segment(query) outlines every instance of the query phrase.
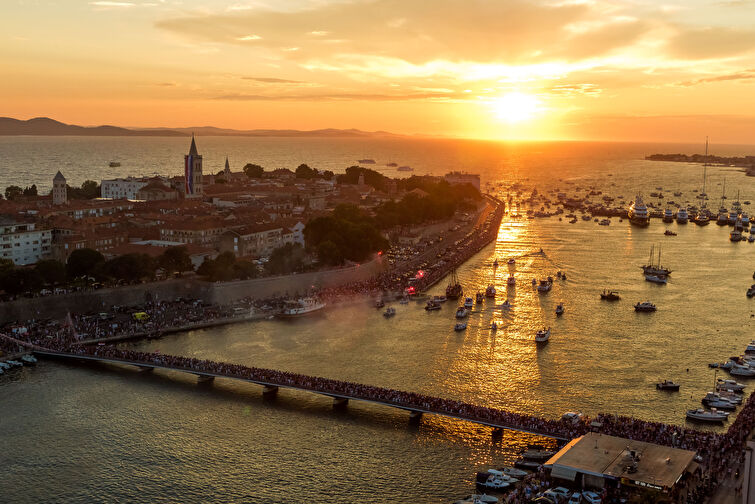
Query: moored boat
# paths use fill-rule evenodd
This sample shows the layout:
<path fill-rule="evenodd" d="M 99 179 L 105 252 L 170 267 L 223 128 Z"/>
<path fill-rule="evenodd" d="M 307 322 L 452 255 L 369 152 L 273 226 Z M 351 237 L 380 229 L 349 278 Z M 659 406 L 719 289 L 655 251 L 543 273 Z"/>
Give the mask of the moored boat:
<path fill-rule="evenodd" d="M 635 311 L 640 312 L 653 312 L 657 310 L 657 306 L 652 303 L 648 301 L 644 302 L 639 302 L 634 305 L 634 307 Z"/>
<path fill-rule="evenodd" d="M 551 329 L 549 328 L 543 328 L 545 329 L 538 330 L 536 333 L 535 338 L 535 342 L 538 343 L 544 343 L 548 341 L 551 335 Z"/>
<path fill-rule="evenodd" d="M 691 420 L 713 423 L 721 423 L 728 419 L 729 414 L 728 413 L 716 410 L 706 410 L 701 408 L 686 411 L 686 417 Z"/>
<path fill-rule="evenodd" d="M 296 300 L 287 302 L 282 311 L 278 313 L 278 317 L 285 318 L 295 318 L 310 315 L 316 313 L 325 308 L 326 304 L 315 298 L 303 298 Z"/>
<path fill-rule="evenodd" d="M 496 292 L 495 286 L 491 284 L 486 289 L 485 293 L 485 297 L 490 298 L 495 298 Z"/>
<path fill-rule="evenodd" d="M 639 193 L 631 204 L 628 211 L 628 217 L 631 224 L 644 227 L 649 225 L 650 219 L 647 207 L 644 203 L 641 195 Z"/>

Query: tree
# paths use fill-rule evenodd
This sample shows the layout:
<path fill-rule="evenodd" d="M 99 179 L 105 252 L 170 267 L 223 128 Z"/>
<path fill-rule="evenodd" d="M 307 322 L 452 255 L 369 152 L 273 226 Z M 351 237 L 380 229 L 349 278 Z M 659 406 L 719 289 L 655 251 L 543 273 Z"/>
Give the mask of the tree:
<path fill-rule="evenodd" d="M 170 247 L 159 257 L 158 262 L 159 266 L 169 273 L 177 272 L 181 273 L 194 270 L 190 255 L 189 255 L 186 247 L 182 246 Z"/>
<path fill-rule="evenodd" d="M 2 277 L 2 288 L 7 292 L 14 295 L 26 292 L 34 292 L 39 291 L 43 284 L 43 280 L 39 274 L 34 269 L 24 268 L 19 268 L 11 271 Z"/>
<path fill-rule="evenodd" d="M 223 252 L 217 256 L 214 260 L 207 258 L 204 261 L 197 270 L 197 273 L 207 278 L 212 281 L 224 281 L 234 279 L 236 271 L 234 268 L 236 261 L 235 255 L 231 252 Z"/>
<path fill-rule="evenodd" d="M 23 191 L 20 186 L 12 185 L 5 188 L 5 198 L 8 200 L 13 200 L 22 195 Z"/>
<path fill-rule="evenodd" d="M 258 266 L 250 261 L 246 260 L 236 261 L 233 267 L 234 271 L 234 277 L 242 279 L 248 279 L 255 278 L 259 276 L 259 270 Z"/>
<path fill-rule="evenodd" d="M 320 243 L 317 247 L 317 255 L 320 262 L 327 265 L 337 265 L 342 263 L 344 258 L 339 248 L 333 241 L 327 240 Z"/>
<path fill-rule="evenodd" d="M 101 189 L 100 185 L 96 182 L 92 180 L 87 180 L 82 183 L 81 188 L 82 194 L 85 199 L 93 199 L 97 198 L 101 196 Z"/>
<path fill-rule="evenodd" d="M 146 254 L 141 254 L 134 253 L 118 256 L 104 263 L 103 271 L 108 275 L 116 279 L 130 281 L 139 280 L 143 278 L 153 278 L 156 267 L 156 261 Z"/>
<path fill-rule="evenodd" d="M 27 187 L 23 189 L 23 195 L 26 196 L 38 196 L 37 187 L 34 183 L 29 187 Z"/>
<path fill-rule="evenodd" d="M 261 166 L 256 164 L 248 163 L 243 167 L 243 171 L 247 177 L 252 178 L 261 178 L 264 172 L 264 168 Z"/>
<path fill-rule="evenodd" d="M 266 270 L 271 274 L 289 274 L 302 268 L 304 264 L 305 252 L 300 244 L 295 244 L 289 243 L 273 250 L 266 265 Z"/>
<path fill-rule="evenodd" d="M 12 260 L 8 259 L 0 258 L 0 275 L 3 275 L 9 272 L 15 268 L 15 264 Z"/>
<path fill-rule="evenodd" d="M 317 171 L 311 168 L 306 164 L 302 164 L 297 167 L 295 172 L 296 178 L 303 179 L 310 179 L 317 178 L 318 174 Z"/>
<path fill-rule="evenodd" d="M 45 284 L 50 285 L 54 285 L 64 283 L 66 280 L 66 267 L 62 262 L 55 260 L 43 260 L 36 263 L 35 268 L 36 272 L 38 273 Z"/>
<path fill-rule="evenodd" d="M 69 278 L 76 278 L 82 276 L 95 276 L 100 273 L 105 261 L 104 257 L 99 251 L 87 248 L 82 249 L 78 249 L 72 252 L 67 261 L 66 268 Z"/>

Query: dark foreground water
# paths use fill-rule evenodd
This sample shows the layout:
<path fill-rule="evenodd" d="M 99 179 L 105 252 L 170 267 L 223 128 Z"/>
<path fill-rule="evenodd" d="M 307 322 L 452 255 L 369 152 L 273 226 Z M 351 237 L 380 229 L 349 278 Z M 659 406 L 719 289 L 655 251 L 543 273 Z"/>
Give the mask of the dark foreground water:
<path fill-rule="evenodd" d="M 647 229 L 632 228 L 616 219 L 607 228 L 583 220 L 573 225 L 553 219 L 503 221 L 497 243 L 488 247 L 462 268 L 459 275 L 470 294 L 492 282 L 499 288 L 497 299 L 476 307 L 466 332 L 453 332 L 453 306 L 427 314 L 419 304 L 396 305 L 398 315 L 387 321 L 367 301 L 329 309 L 322 317 L 291 322 L 267 321 L 175 335 L 131 347 L 281 369 L 415 391 L 551 417 L 576 408 L 586 413 L 619 413 L 673 423 L 684 423 L 684 410 L 696 406 L 715 378 L 707 364 L 741 352 L 755 332 L 755 300 L 744 297 L 755 266 L 755 244 L 728 242 L 729 227 L 653 224 Z M 219 379 L 213 385 L 198 385 L 193 377 L 164 372 L 146 374 L 127 368 L 45 362 L 0 379 L 0 486 L 6 502 L 449 502 L 471 491 L 475 471 L 514 461 L 517 452 L 533 438 L 509 432 L 495 441 L 486 427 L 429 416 L 413 427 L 404 411 L 356 403 L 335 411 L 328 398 L 283 390 L 275 400 L 264 400 L 258 387 Z M 658 186 L 685 192 L 679 201 L 692 200 L 691 188 L 699 182 L 699 167 L 658 165 L 635 160 L 607 161 L 600 157 L 593 171 L 576 178 L 613 194 L 629 197 L 639 184 L 647 192 Z M 651 244 L 663 244 L 663 262 L 674 270 L 670 284 L 660 287 L 644 281 L 638 266 L 645 263 Z M 739 188 L 745 197 L 755 195 L 754 181 L 728 169 L 711 169 L 712 196 L 726 175 L 728 188 Z M 542 297 L 532 290 L 530 280 L 564 269 L 569 280 L 557 281 L 552 292 Z M 552 341 L 540 350 L 531 342 L 535 329 L 552 325 Z M 679 394 L 657 393 L 653 383 L 666 377 L 683 384 Z M 598 294 L 605 287 L 620 289 L 623 300 L 612 305 L 600 301 Z M 647 299 L 659 305 L 656 314 L 636 314 L 630 305 Z M 509 257 L 515 257 L 516 289 L 505 288 Z M 553 311 L 562 300 L 567 312 L 557 320 Z M 511 310 L 496 308 L 506 297 L 514 303 Z M 488 327 L 493 319 L 503 326 L 494 333 Z M 662 236 L 667 227 L 678 232 L 678 237 Z M 496 271 L 491 264 L 496 256 L 502 264 Z"/>

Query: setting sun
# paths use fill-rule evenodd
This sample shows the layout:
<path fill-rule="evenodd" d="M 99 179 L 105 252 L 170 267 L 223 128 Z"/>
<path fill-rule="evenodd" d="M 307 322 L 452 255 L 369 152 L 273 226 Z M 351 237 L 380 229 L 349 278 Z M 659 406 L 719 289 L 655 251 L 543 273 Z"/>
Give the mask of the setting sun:
<path fill-rule="evenodd" d="M 511 123 L 516 123 L 532 119 L 538 111 L 540 103 L 534 96 L 529 95 L 518 92 L 511 92 L 495 100 L 492 105 L 495 114 L 498 119 Z"/>

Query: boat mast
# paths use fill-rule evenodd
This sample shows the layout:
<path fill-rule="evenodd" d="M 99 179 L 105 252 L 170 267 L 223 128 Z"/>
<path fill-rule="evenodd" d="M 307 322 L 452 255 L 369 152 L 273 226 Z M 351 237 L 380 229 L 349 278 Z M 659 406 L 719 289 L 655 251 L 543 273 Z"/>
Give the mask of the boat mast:
<path fill-rule="evenodd" d="M 708 163 L 708 136 L 706 136 L 705 153 L 704 163 L 703 186 L 703 190 L 702 194 L 703 198 L 702 205 L 704 208 L 705 206 L 706 186 L 707 167 Z"/>

